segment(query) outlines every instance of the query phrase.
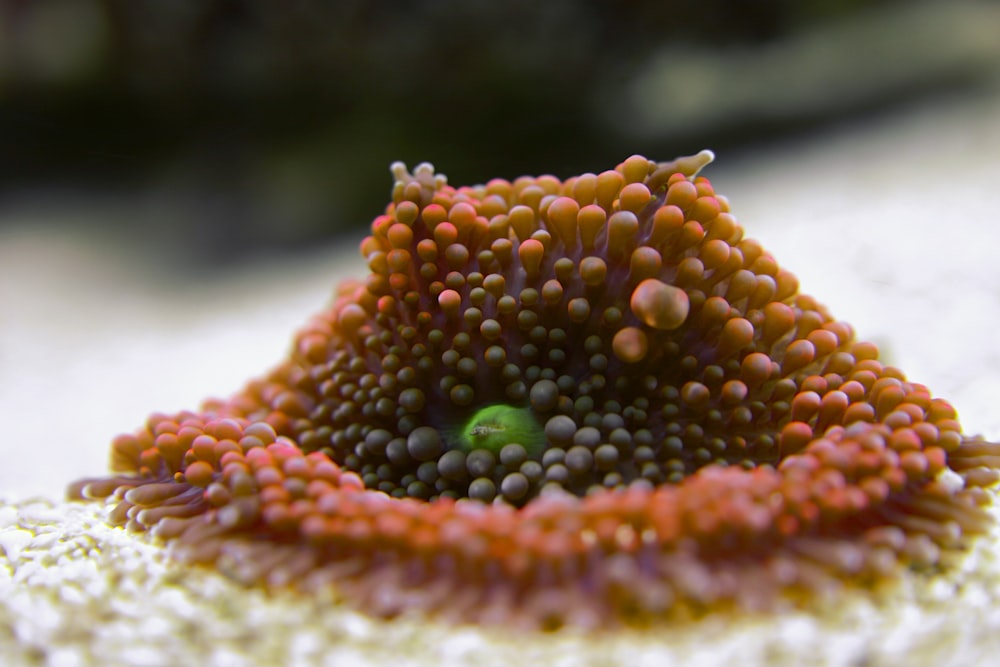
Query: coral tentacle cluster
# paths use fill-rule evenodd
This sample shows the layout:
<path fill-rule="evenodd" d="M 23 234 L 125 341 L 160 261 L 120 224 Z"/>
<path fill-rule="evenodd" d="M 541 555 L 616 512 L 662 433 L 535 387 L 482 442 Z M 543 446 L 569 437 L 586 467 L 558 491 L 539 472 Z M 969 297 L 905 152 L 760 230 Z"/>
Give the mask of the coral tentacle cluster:
<path fill-rule="evenodd" d="M 612 170 L 560 180 L 549 175 L 454 188 L 427 163 L 411 172 L 395 163 L 392 200 L 360 246 L 370 271 L 364 280 L 339 285 L 333 302 L 298 333 L 287 361 L 228 400 L 207 402 L 200 411 L 152 415 L 141 430 L 113 442 L 111 477 L 79 481 L 69 492 L 76 498 L 115 498 L 112 521 L 168 539 L 177 558 L 214 564 L 241 580 L 276 585 L 332 585 L 350 603 L 384 617 L 417 610 L 460 621 L 514 623 L 530 627 L 639 622 L 728 605 L 762 609 L 847 582 L 874 583 L 907 567 L 931 566 L 988 527 L 989 488 L 1000 476 L 1000 445 L 962 434 L 953 407 L 881 361 L 874 345 L 856 340 L 851 326 L 836 320 L 735 221 L 725 200 L 699 172 L 712 158 L 708 151 L 664 164 L 633 155 Z"/>

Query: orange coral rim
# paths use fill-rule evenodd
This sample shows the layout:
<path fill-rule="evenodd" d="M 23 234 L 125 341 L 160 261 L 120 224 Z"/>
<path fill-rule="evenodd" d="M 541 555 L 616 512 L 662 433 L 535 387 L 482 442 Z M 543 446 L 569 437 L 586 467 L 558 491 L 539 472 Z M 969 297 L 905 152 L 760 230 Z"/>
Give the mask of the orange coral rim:
<path fill-rule="evenodd" d="M 334 585 L 348 602 L 383 617 L 417 610 L 464 622 L 511 623 L 533 628 L 667 619 L 679 611 L 730 605 L 761 609 L 847 581 L 876 582 L 908 566 L 929 566 L 989 527 L 987 487 L 999 479 L 1000 445 L 962 434 L 952 406 L 879 361 L 876 346 L 855 340 L 851 326 L 835 320 L 740 227 L 700 170 L 713 158 L 708 151 L 664 164 L 633 155 L 613 170 L 560 180 L 549 175 L 454 189 L 426 163 L 413 170 L 394 164 L 393 200 L 360 247 L 371 271 L 364 281 L 340 285 L 334 302 L 298 333 L 289 359 L 227 401 L 209 401 L 200 412 L 150 416 L 144 429 L 114 440 L 111 478 L 80 480 L 68 492 L 75 498 L 116 498 L 112 521 L 168 539 L 181 560 L 215 564 L 242 580 L 277 585 Z"/>

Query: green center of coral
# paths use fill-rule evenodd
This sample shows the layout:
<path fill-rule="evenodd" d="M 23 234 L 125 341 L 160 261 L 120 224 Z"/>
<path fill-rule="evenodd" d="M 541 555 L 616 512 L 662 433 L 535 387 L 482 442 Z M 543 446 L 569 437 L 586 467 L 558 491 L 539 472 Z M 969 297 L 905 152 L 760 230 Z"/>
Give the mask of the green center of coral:
<path fill-rule="evenodd" d="M 454 445 L 466 452 L 484 448 L 498 454 L 508 444 L 521 444 L 529 456 L 535 456 L 541 452 L 546 442 L 544 431 L 529 407 L 517 407 L 506 404 L 493 404 L 477 411 L 461 428 L 454 436 Z"/>

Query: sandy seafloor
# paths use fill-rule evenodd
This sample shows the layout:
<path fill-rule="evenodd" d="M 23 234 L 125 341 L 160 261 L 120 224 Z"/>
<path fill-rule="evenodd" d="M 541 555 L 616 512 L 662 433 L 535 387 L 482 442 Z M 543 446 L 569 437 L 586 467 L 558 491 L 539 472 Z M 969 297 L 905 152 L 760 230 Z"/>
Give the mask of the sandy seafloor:
<path fill-rule="evenodd" d="M 512 635 L 500 629 L 456 628 L 410 618 L 389 622 L 367 619 L 326 597 L 243 589 L 211 570 L 181 568 L 168 562 L 161 547 L 103 523 L 101 505 L 62 503 L 62 491 L 68 480 L 104 472 L 109 438 L 139 424 L 149 412 L 193 407 L 207 395 L 223 395 L 279 359 L 293 329 L 324 302 L 338 278 L 363 271 L 354 240 L 296 261 L 255 262 L 207 284 L 154 282 L 115 243 L 74 232 L 74 222 L 106 212 L 80 208 L 46 212 L 47 226 L 31 208 L 6 207 L 0 218 L 0 665 L 465 665 L 864 665 L 995 665 L 1000 653 L 1000 532 L 985 537 L 945 575 L 904 574 L 900 583 L 877 595 L 855 590 L 807 612 L 758 615 L 715 614 L 698 621 L 646 631 Z M 1000 85 L 989 95 L 941 100 L 832 131 L 821 137 L 736 156 L 722 155 L 706 172 L 748 231 L 840 318 L 852 322 L 861 337 L 877 341 L 890 361 L 957 407 L 966 429 L 1000 440 L 1000 102 Z"/>

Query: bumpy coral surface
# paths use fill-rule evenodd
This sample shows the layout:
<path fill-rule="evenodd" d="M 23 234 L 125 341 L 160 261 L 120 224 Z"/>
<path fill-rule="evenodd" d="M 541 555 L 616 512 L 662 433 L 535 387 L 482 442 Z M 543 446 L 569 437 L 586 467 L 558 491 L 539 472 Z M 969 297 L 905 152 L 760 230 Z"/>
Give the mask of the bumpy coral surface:
<path fill-rule="evenodd" d="M 907 567 L 929 567 L 990 525 L 984 507 L 1000 466 L 1000 445 L 963 435 L 952 407 L 880 360 L 875 345 L 855 340 L 851 326 L 836 320 L 738 226 L 726 202 L 698 172 L 712 157 L 706 152 L 664 164 L 633 155 L 613 170 L 561 180 L 547 175 L 455 189 L 424 163 L 411 173 L 396 163 L 392 200 L 360 247 L 371 271 L 364 280 L 339 286 L 333 304 L 299 331 L 288 360 L 229 400 L 208 402 L 199 412 L 152 415 L 142 429 L 113 442 L 113 477 L 76 483 L 72 497 L 116 498 L 113 520 L 167 539 L 182 560 L 214 564 L 241 580 L 272 585 L 334 585 L 348 602 L 384 617 L 417 610 L 461 621 L 546 627 L 655 620 L 730 605 L 759 608 L 814 595 L 845 582 L 875 583 Z"/>

